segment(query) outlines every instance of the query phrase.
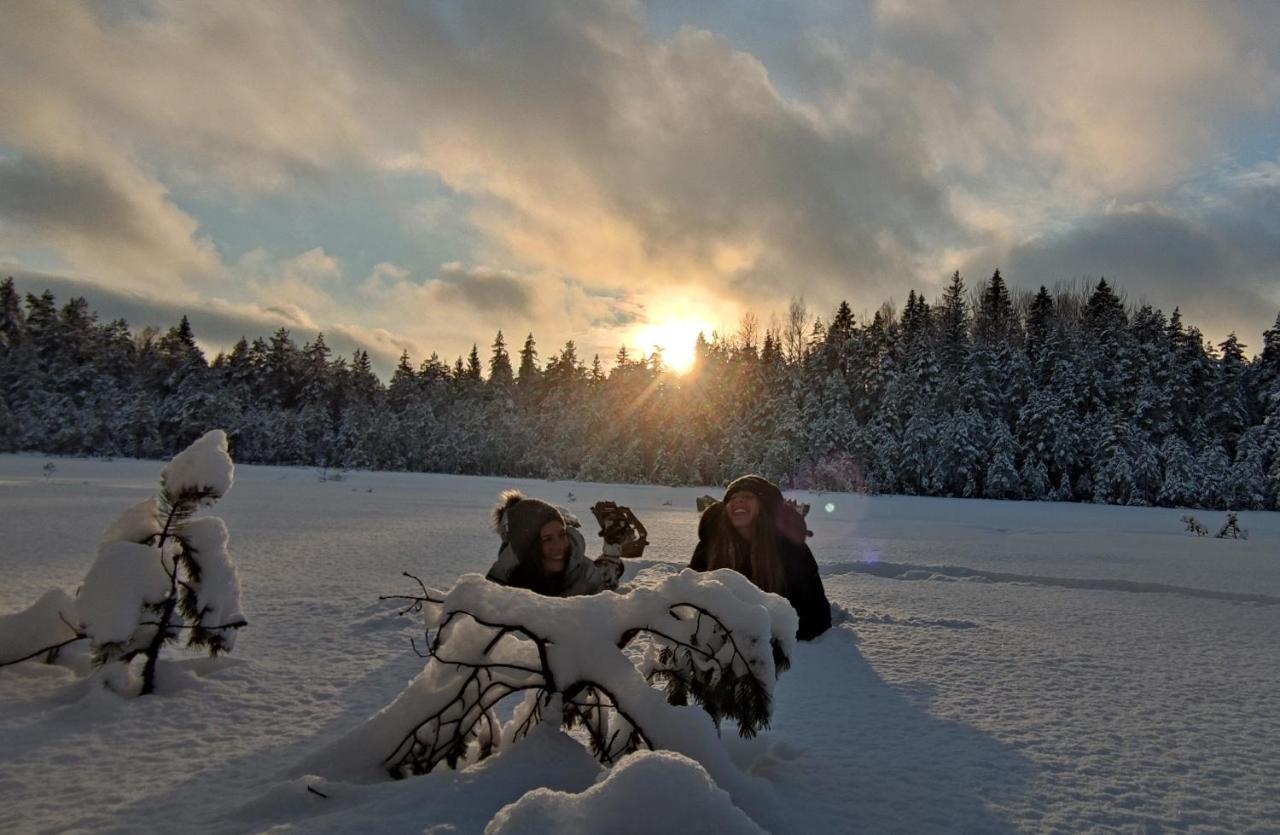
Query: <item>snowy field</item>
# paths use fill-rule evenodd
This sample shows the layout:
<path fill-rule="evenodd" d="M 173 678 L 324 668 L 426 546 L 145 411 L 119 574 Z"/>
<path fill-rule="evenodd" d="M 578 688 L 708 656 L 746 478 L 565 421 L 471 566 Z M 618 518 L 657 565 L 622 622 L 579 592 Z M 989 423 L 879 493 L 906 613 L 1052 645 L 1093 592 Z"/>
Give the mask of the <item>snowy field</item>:
<path fill-rule="evenodd" d="M 298 764 L 390 702 L 423 665 L 408 646 L 421 627 L 377 596 L 411 591 L 404 569 L 444 588 L 463 572 L 485 571 L 498 548 L 487 515 L 500 489 L 513 485 L 576 511 L 593 539 L 590 503 L 608 498 L 633 506 L 651 533 L 644 565 L 686 563 L 696 540 L 695 497 L 709 490 L 351 472 L 342 481 L 321 481 L 314 469 L 239 466 L 234 487 L 213 511 L 227 521 L 249 624 L 226 659 L 191 658 L 169 666 L 162 695 L 128 701 L 87 687 L 71 666 L 25 664 L 0 669 L 0 832 L 254 832 L 267 830 L 405 832 L 714 830 L 821 832 L 1280 831 L 1280 514 L 1242 513 L 1248 541 L 1200 539 L 1183 532 L 1178 510 L 797 493 L 814 505 L 809 521 L 828 594 L 849 616 L 818 641 L 800 646 L 778 685 L 773 726 L 752 741 L 726 731 L 725 742 L 741 769 L 771 784 L 747 819 L 696 770 L 640 755 L 605 774 L 572 738 L 538 734 L 474 768 L 376 785 L 350 785 L 298 777 Z M 73 591 L 85 574 L 105 526 L 128 506 L 154 493 L 161 462 L 61 460 L 47 477 L 44 457 L 0 456 L 0 614 L 22 610 L 51 587 Z M 1194 512 L 1213 531 L 1224 514 Z"/>

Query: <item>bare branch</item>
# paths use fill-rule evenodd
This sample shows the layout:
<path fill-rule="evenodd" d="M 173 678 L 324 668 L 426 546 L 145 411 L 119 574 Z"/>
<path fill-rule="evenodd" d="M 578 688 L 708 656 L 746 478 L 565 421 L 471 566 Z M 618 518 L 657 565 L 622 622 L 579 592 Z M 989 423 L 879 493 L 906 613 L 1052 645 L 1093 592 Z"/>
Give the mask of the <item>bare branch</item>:
<path fill-rule="evenodd" d="M 52 653 L 70 644 L 87 638 L 87 636 L 79 633 L 77 636 L 56 644 L 44 647 L 20 658 L 7 661 L 0 661 L 0 667 L 14 665 L 37 657 L 43 654 Z"/>

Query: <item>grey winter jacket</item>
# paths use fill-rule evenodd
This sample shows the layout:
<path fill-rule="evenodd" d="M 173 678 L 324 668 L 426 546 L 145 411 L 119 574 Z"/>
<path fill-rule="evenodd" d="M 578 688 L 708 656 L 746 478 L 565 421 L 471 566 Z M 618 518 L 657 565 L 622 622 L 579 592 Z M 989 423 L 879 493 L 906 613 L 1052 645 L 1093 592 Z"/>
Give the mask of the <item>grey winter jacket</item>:
<path fill-rule="evenodd" d="M 570 541 L 570 549 L 561 596 L 591 595 L 604 590 L 612 590 L 618 587 L 623 568 L 620 557 L 604 555 L 593 561 L 586 556 L 586 545 L 581 529 L 571 525 L 565 528 Z M 503 542 L 497 559 L 486 575 L 489 580 L 508 586 L 512 575 L 520 562 L 510 544 Z"/>

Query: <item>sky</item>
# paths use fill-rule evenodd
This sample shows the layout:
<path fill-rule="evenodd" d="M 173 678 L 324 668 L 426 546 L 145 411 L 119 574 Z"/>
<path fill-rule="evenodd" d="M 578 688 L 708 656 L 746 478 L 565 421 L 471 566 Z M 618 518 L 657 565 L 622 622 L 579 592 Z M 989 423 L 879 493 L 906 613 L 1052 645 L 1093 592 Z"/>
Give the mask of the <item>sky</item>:
<path fill-rule="evenodd" d="M 998 268 L 1015 289 L 1109 278 L 1133 301 L 1174 309 L 1216 342 L 1235 330 L 1252 354 L 1280 310 L 1280 4 L 1147 2 L 719 2 L 467 2 L 67 3 L 10 4 L 0 38 L 0 271 L 25 291 L 85 296 L 104 317 L 168 327 L 186 313 L 209 352 L 286 326 L 301 344 L 321 332 L 339 353 L 365 347 L 384 374 L 406 349 L 416 365 L 434 351 L 449 360 L 477 345 L 485 358 L 499 329 L 514 352 L 532 332 L 544 361 L 572 338 L 581 358 L 661 347 L 677 366 L 699 330 L 733 333 L 747 311 L 766 329 L 795 296 L 824 318 L 844 299 L 862 317 L 914 290 L 934 300 L 956 269 L 974 286 Z"/>

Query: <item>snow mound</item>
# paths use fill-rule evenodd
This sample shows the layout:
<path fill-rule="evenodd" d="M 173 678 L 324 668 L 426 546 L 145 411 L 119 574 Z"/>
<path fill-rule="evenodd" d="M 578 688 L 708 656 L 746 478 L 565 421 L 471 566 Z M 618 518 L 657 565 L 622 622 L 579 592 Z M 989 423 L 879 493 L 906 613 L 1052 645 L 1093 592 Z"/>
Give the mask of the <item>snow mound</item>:
<path fill-rule="evenodd" d="M 690 833 L 761 833 L 765 832 L 732 802 L 728 794 L 717 786 L 705 769 L 691 759 L 671 751 L 641 751 L 629 756 L 606 774 L 602 780 L 579 795 L 539 788 L 500 810 L 484 831 L 486 835 L 517 833 L 524 835 L 568 835 L 600 832 L 627 833 L 670 831 Z"/>
<path fill-rule="evenodd" d="M 76 621 L 76 602 L 62 590 L 54 589 L 45 593 L 30 608 L 14 613 L 0 616 L 0 664 L 13 662 L 27 657 L 43 648 L 53 646 L 76 638 L 77 634 L 70 624 Z"/>
<path fill-rule="evenodd" d="M 234 475 L 234 465 L 228 453 L 227 438 L 224 430 L 216 429 L 208 432 L 171 460 L 161 472 L 161 483 L 170 495 L 177 496 L 187 492 L 211 492 L 210 501 L 224 495 L 232 486 Z"/>

